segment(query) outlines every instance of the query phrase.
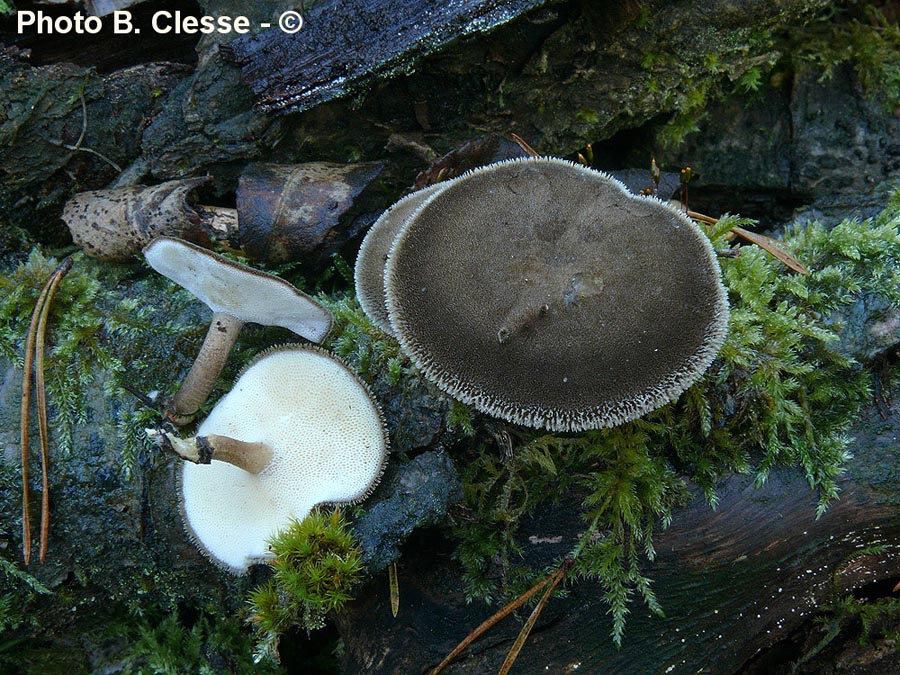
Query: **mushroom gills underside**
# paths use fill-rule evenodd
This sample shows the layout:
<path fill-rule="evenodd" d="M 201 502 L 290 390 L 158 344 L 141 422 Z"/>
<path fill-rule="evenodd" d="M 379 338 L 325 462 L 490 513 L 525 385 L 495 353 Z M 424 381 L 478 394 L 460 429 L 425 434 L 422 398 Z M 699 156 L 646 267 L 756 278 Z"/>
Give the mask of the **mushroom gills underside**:
<path fill-rule="evenodd" d="M 187 530 L 209 556 L 238 573 L 267 554 L 267 539 L 294 518 L 301 520 L 318 504 L 358 502 L 367 496 L 380 479 L 387 453 L 387 442 L 381 412 L 362 381 L 342 363 L 321 349 L 281 348 L 267 352 L 242 373 L 231 392 L 220 401 L 197 431 L 198 437 L 223 436 L 272 448 L 272 461 L 256 475 L 214 458 L 208 465 L 185 462 L 181 470 L 182 505 Z"/>

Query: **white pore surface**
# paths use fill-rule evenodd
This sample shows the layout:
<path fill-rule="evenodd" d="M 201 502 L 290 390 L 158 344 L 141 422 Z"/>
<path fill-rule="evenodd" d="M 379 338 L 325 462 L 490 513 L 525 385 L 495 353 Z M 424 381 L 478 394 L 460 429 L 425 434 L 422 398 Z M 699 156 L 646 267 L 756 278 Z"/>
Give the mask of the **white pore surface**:
<path fill-rule="evenodd" d="M 256 476 L 226 463 L 213 460 L 208 466 L 184 462 L 182 477 L 184 515 L 190 531 L 212 557 L 236 571 L 244 571 L 251 563 L 268 556 L 267 539 L 286 526 L 291 517 L 302 520 L 316 504 L 352 501 L 363 497 L 379 477 L 386 450 L 380 414 L 362 384 L 344 366 L 326 354 L 308 349 L 292 349 L 272 352 L 247 369 L 198 430 L 198 435 L 218 434 L 252 442 L 264 442 L 275 450 L 274 460 Z"/>
<path fill-rule="evenodd" d="M 233 316 L 244 322 L 284 327 L 313 342 L 320 342 L 331 328 L 331 315 L 327 310 L 284 280 L 233 262 L 218 255 L 182 241 L 166 237 L 160 237 L 152 241 L 144 250 L 145 259 L 156 271 L 184 287 L 213 310 Z"/>

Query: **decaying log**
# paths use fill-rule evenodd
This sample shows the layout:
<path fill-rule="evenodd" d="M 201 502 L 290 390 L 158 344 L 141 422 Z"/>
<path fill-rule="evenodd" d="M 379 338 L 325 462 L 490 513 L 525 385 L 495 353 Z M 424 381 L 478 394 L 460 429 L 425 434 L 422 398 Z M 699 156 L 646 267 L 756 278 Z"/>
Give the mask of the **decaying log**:
<path fill-rule="evenodd" d="M 243 76 L 258 97 L 260 106 L 266 111 L 293 112 L 306 110 L 320 103 L 358 91 L 364 83 L 370 83 L 374 76 L 387 78 L 396 73 L 411 70 L 417 60 L 434 52 L 456 39 L 490 30 L 544 4 L 545 0 L 465 0 L 449 3 L 432 0 L 333 0 L 314 7 L 304 17 L 304 28 L 298 33 L 291 34 L 275 27 L 256 35 L 236 39 L 226 47 L 242 67 Z"/>
<path fill-rule="evenodd" d="M 749 476 L 735 476 L 721 486 L 719 507 L 714 511 L 699 497 L 675 514 L 672 527 L 656 536 L 657 559 L 645 568 L 667 618 L 653 617 L 643 605 L 633 605 L 621 651 L 614 648 L 610 637 L 611 624 L 601 587 L 589 582 L 571 583 L 571 596 L 550 600 L 516 664 L 516 673 L 614 672 L 637 673 L 734 673 L 755 655 L 784 639 L 831 599 L 833 571 L 842 593 L 873 582 L 900 579 L 900 521 L 896 504 L 900 497 L 900 481 L 895 452 L 900 412 L 884 421 L 872 407 L 852 432 L 856 438 L 841 497 L 818 521 L 815 517 L 816 500 L 799 470 L 779 470 L 758 490 Z M 406 548 L 398 566 L 402 600 L 398 618 L 391 617 L 386 579 L 376 579 L 365 595 L 340 618 L 340 630 L 347 647 L 345 672 L 389 672 L 422 673 L 433 667 L 493 610 L 481 604 L 466 604 L 449 544 L 435 548 L 420 542 Z M 576 501 L 550 508 L 527 524 L 523 540 L 527 564 L 539 569 L 571 550 L 583 526 Z M 516 620 L 507 619 L 479 641 L 445 673 L 497 672 L 528 611 Z M 880 543 L 889 546 L 885 554 L 849 560 L 860 548 Z"/>
<path fill-rule="evenodd" d="M 122 168 L 140 154 L 141 132 L 160 109 L 165 96 L 185 74 L 183 66 L 173 64 L 154 64 L 101 76 L 94 71 L 67 64 L 33 67 L 7 51 L 0 54 L 0 105 L 6 111 L 0 127 L 0 170 L 4 178 L 0 186 L 0 226 L 9 224 L 30 229 L 37 238 L 52 241 L 59 238 L 59 216 L 64 202 L 71 194 L 87 187 L 100 187 L 114 178 Z"/>

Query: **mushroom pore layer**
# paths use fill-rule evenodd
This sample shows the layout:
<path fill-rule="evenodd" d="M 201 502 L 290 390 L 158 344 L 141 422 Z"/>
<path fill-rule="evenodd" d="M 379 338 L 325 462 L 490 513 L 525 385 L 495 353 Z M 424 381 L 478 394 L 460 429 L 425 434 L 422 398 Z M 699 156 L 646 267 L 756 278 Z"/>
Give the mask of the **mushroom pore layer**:
<path fill-rule="evenodd" d="M 538 158 L 503 162 L 471 172 L 430 197 L 409 219 L 395 241 L 386 266 L 386 295 L 390 320 L 403 347 L 430 378 L 449 393 L 483 411 L 520 424 L 565 431 L 612 426 L 637 417 L 677 397 L 708 367 L 724 340 L 729 311 L 714 250 L 706 236 L 683 214 L 655 199 L 634 196 L 612 177 L 560 160 Z"/>
<path fill-rule="evenodd" d="M 224 437 L 270 448 L 273 459 L 255 474 L 214 458 L 208 465 L 185 462 L 181 474 L 182 503 L 186 526 L 204 552 L 237 573 L 268 555 L 267 541 L 277 530 L 286 526 L 291 517 L 302 520 L 316 504 L 354 502 L 365 498 L 380 478 L 387 451 L 381 414 L 361 380 L 333 357 L 317 349 L 292 348 L 270 351 L 245 370 L 236 383 L 233 390 L 220 401 L 197 431 L 198 437 Z"/>

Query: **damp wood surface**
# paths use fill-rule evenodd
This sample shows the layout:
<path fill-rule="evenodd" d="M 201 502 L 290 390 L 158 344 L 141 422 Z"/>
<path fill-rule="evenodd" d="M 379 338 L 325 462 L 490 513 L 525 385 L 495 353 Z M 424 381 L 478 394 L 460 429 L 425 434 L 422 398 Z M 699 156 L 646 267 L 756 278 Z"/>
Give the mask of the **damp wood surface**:
<path fill-rule="evenodd" d="M 900 482 L 891 443 L 900 429 L 900 411 L 884 421 L 873 407 L 865 412 L 851 433 L 856 437 L 841 496 L 819 520 L 815 518 L 816 500 L 799 471 L 779 469 L 758 489 L 748 476 L 733 476 L 720 487 L 718 507 L 713 511 L 700 496 L 674 514 L 672 527 L 655 535 L 656 560 L 645 567 L 666 618 L 653 617 L 643 605 L 633 604 L 621 650 L 616 650 L 609 637 L 611 625 L 601 587 L 589 582 L 569 583 L 570 595 L 549 602 L 516 663 L 516 672 L 739 673 L 755 656 L 778 645 L 832 600 L 832 572 L 836 570 L 841 594 L 882 579 L 900 579 L 900 522 L 897 518 Z M 338 620 L 347 645 L 346 672 L 428 672 L 496 608 L 466 602 L 449 546 L 421 541 L 407 548 L 399 567 L 399 582 L 403 588 L 403 611 L 393 620 L 387 595 L 375 584 Z M 525 559 L 534 567 L 549 565 L 571 549 L 586 525 L 578 517 L 578 498 L 574 495 L 527 521 L 522 536 Z M 492 629 L 444 672 L 451 673 L 495 672 L 503 661 L 530 609 L 526 609 Z M 880 543 L 889 547 L 885 554 L 850 559 L 860 548 Z"/>
<path fill-rule="evenodd" d="M 233 41 L 228 48 L 242 68 L 243 76 L 255 92 L 263 109 L 274 112 L 298 112 L 359 89 L 361 83 L 374 77 L 388 77 L 394 73 L 412 70 L 417 59 L 436 51 L 450 42 L 469 35 L 489 30 L 543 4 L 546 0 L 457 0 L 449 3 L 437 0 L 332 0 L 315 6 L 304 17 L 305 30 L 296 35 L 276 28 Z"/>
<path fill-rule="evenodd" d="M 105 187 L 117 176 L 108 163 L 88 150 L 74 151 L 47 141 L 73 145 L 82 129 L 81 91 L 88 106 L 87 132 L 82 145 L 110 159 L 125 170 L 118 184 L 152 183 L 210 173 L 216 178 L 208 190 L 218 196 L 232 194 L 245 162 L 262 158 L 267 162 L 391 160 L 385 171 L 386 181 L 400 191 L 434 158 L 485 131 L 516 132 L 541 152 L 568 156 L 584 144 L 667 117 L 685 105 L 685 82 L 692 82 L 710 98 L 724 85 L 771 58 L 773 35 L 793 31 L 827 4 L 822 0 L 781 0 L 775 3 L 736 3 L 732 0 L 704 0 L 694 3 L 664 3 L 492 2 L 472 0 L 447 4 L 428 25 L 445 26 L 444 42 L 404 54 L 399 68 L 383 39 L 356 45 L 353 67 L 323 57 L 323 93 L 307 92 L 310 106 L 303 114 L 273 115 L 262 112 L 263 93 L 256 92 L 254 81 L 271 71 L 272 92 L 280 91 L 302 60 L 285 64 L 281 75 L 274 61 L 250 76 L 251 60 L 241 67 L 224 50 L 263 56 L 270 33 L 244 38 L 206 36 L 197 45 L 197 65 L 145 63 L 128 69 L 95 71 L 101 50 L 82 50 L 81 36 L 56 36 L 81 56 L 77 66 L 43 59 L 34 44 L 35 59 L 13 49 L 0 58 L 0 104 L 10 115 L 0 134 L 0 167 L 10 175 L 0 186 L 0 223 L 23 228 L 37 241 L 54 243 L 66 237 L 58 215 L 65 200 L 76 192 Z M 403 28 L 403 19 L 438 3 L 391 0 L 404 11 L 391 15 L 392 1 L 365 0 L 376 33 Z M 476 24 L 486 29 L 495 11 L 518 12 L 518 17 L 486 32 L 452 36 L 453 22 L 480 7 L 489 9 Z M 239 0 L 203 0 L 201 10 L 245 14 L 257 22 L 272 20 L 270 6 Z M 327 10 L 339 2 L 305 3 L 307 24 L 295 49 L 312 39 L 311 22 L 321 13 L 338 22 Z M 335 82 L 352 70 L 359 74 L 350 87 Z M 847 175 L 881 177 L 868 171 L 847 170 Z M 0 34 L 12 44 L 16 35 L 0 28 Z M 778 147 L 791 148 L 790 139 L 778 139 Z M 197 11 L 191 3 L 181 3 L 183 12 Z M 822 126 L 835 134 L 835 121 Z M 707 180 L 721 171 L 704 172 Z M 783 129 L 781 122 L 763 128 Z M 752 162 L 762 164 L 762 152 Z"/>
<path fill-rule="evenodd" d="M 271 114 L 260 109 L 265 96 L 286 107 L 295 72 L 288 63 L 255 91 L 247 71 L 221 52 L 220 42 L 205 38 L 196 44 L 197 60 L 172 43 L 165 64 L 135 39 L 107 59 L 77 36 L 61 37 L 31 58 L 12 49 L 0 57 L 0 253 L 12 268 L 36 244 L 55 247 L 70 243 L 60 212 L 70 195 L 118 181 L 153 184 L 176 177 L 213 176 L 204 195 L 218 204 L 231 200 L 248 162 L 384 162 L 384 198 L 399 196 L 416 181 L 451 177 L 470 167 L 463 156 L 443 154 L 487 133 L 517 133 L 543 153 L 573 157 L 589 141 L 608 163 L 647 169 L 647 139 L 683 114 L 697 125 L 684 142 L 657 158 L 668 171 L 690 163 L 700 177 L 691 185 L 691 207 L 716 215 L 727 211 L 767 218 L 767 227 L 790 219 L 801 206 L 814 216 L 872 215 L 883 206 L 886 186 L 900 175 L 900 118 L 863 94 L 854 63 L 839 64 L 825 81 L 818 65 L 792 59 L 777 38 L 806 35 L 807 22 L 833 4 L 822 0 L 647 2 L 449 3 L 442 17 L 462 7 L 537 6 L 492 31 L 406 51 L 368 44 L 351 86 L 341 90 L 327 68 L 350 68 L 339 59 L 323 60 L 321 102 L 301 113 Z M 886 422 L 871 410 L 857 424 L 855 454 L 839 500 L 816 522 L 816 501 L 798 469 L 778 471 L 760 491 L 745 477 L 733 477 L 721 486 L 719 508 L 713 512 L 699 497 L 654 539 L 659 557 L 645 569 L 668 617 L 655 618 L 640 604 L 632 605 L 621 652 L 612 648 L 608 607 L 595 583 L 571 583 L 571 597 L 550 599 L 513 672 L 710 672 L 733 673 L 810 617 L 809 607 L 827 602 L 830 570 L 865 543 L 898 544 L 897 416 Z M 108 641 L 105 629 L 158 621 L 160 609 L 203 607 L 236 618 L 261 574 L 235 580 L 214 570 L 185 537 L 174 496 L 175 467 L 170 458 L 142 451 L 126 473 L 120 421 L 128 397 L 108 395 L 109 376 L 97 362 L 97 381 L 73 433 L 72 452 L 56 452 L 50 478 L 54 520 L 49 562 L 28 571 L 55 593 L 43 595 L 9 576 L 11 608 L 25 608 L 28 622 L 0 638 L 0 666 L 9 634 L 24 647 L 67 652 L 72 673 L 121 666 L 119 655 L 136 639 Z M 376 571 L 398 558 L 399 614 L 392 619 L 385 571 L 338 620 L 347 651 L 344 672 L 425 672 L 497 607 L 466 602 L 452 547 L 438 532 L 449 504 L 460 498 L 445 398 L 420 382 L 412 390 L 379 389 L 398 457 L 357 526 Z M 125 346 L 133 384 L 147 392 L 187 369 L 208 317 L 171 294 L 178 328 L 151 350 Z M 549 566 L 570 550 L 586 524 L 578 517 L 580 494 L 529 521 L 523 540 L 529 566 Z M 0 464 L 0 562 L 14 563 L 19 553 L 20 477 L 14 443 L 7 443 Z M 483 638 L 447 672 L 496 672 L 529 611 L 525 608 Z M 21 374 L 5 359 L 0 370 L 0 427 L 4 438 L 17 427 Z M 900 579 L 896 558 L 855 560 L 839 578 L 842 592 L 871 580 Z M 165 296 L 136 266 L 124 265 L 101 297 L 123 288 L 143 306 Z M 265 14 L 272 6 L 250 0 L 200 0 L 200 9 Z M 756 67 L 763 73 L 759 91 L 743 91 L 736 84 Z M 359 7 L 433 7 L 436 3 L 361 1 Z M 345 2 L 306 0 L 308 19 Z M 284 336 L 261 332 L 253 344 L 276 344 Z M 371 24 L 380 32 L 394 20 L 386 12 Z M 51 440 L 67 434 L 54 414 Z M 505 148 L 484 147 L 483 156 L 498 159 Z M 204 645 L 214 658 L 235 649 Z M 352 261 L 353 242 L 341 254 Z M 255 54 L 265 57 L 261 35 Z"/>

